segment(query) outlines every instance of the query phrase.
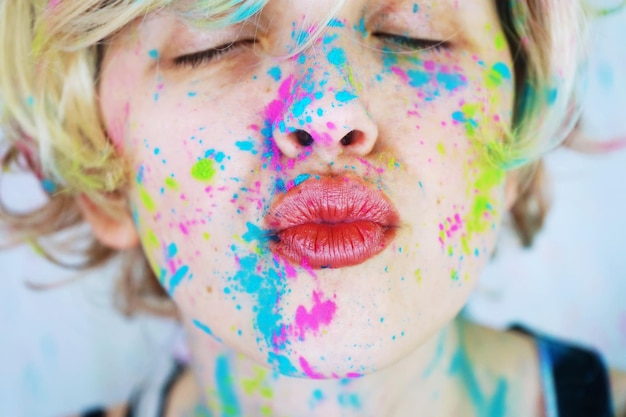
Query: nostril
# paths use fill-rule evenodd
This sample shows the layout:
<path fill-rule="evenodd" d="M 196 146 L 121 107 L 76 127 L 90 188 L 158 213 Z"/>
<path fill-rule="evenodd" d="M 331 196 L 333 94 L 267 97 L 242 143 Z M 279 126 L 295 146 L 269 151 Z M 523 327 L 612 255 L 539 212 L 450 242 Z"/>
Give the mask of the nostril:
<path fill-rule="evenodd" d="M 307 132 L 299 129 L 294 132 L 296 136 L 296 138 L 298 142 L 301 146 L 309 146 L 313 144 L 314 140 L 312 136 Z"/>
<path fill-rule="evenodd" d="M 349 146 L 350 145 L 354 142 L 355 138 L 355 133 L 357 133 L 353 130 L 352 130 L 343 137 L 340 141 L 341 144 L 345 146 Z"/>

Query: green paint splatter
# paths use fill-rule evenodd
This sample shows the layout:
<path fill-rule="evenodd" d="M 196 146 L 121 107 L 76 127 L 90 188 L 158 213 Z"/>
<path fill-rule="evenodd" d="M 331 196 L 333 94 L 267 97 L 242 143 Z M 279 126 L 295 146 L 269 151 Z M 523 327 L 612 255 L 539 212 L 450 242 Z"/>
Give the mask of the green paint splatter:
<path fill-rule="evenodd" d="M 193 166 L 191 170 L 191 174 L 193 178 L 199 181 L 206 182 L 210 182 L 214 176 L 216 172 L 214 167 L 214 163 L 212 159 L 204 159 L 199 161 Z"/>
<path fill-rule="evenodd" d="M 176 180 L 170 177 L 169 177 L 165 179 L 165 183 L 166 187 L 172 190 L 176 191 L 179 189 L 179 185 Z"/>
<path fill-rule="evenodd" d="M 441 142 L 440 141 L 437 145 L 437 151 L 438 151 L 440 155 L 444 156 L 446 154 L 446 150 L 444 144 Z"/>
<path fill-rule="evenodd" d="M 507 44 L 506 45 L 506 40 L 503 34 L 502 33 L 498 33 L 495 38 L 495 47 L 497 51 L 501 51 L 504 50 Z"/>
<path fill-rule="evenodd" d="M 142 187 L 141 186 L 139 190 L 140 192 L 140 197 L 143 204 L 146 209 L 151 212 L 154 212 L 156 208 L 154 201 L 147 191 Z"/>

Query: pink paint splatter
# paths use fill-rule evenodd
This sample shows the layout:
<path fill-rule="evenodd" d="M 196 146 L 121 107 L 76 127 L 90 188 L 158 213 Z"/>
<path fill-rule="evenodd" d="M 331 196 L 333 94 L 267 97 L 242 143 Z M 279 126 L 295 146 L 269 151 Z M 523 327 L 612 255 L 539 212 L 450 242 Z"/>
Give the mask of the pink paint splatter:
<path fill-rule="evenodd" d="M 313 291 L 313 299 L 314 303 L 310 311 L 310 312 L 302 305 L 297 308 L 295 321 L 297 328 L 297 336 L 304 341 L 306 332 L 318 333 L 320 326 L 330 324 L 333 318 L 337 308 L 335 303 L 331 300 L 322 301 L 321 298 L 322 294 Z"/>
<path fill-rule="evenodd" d="M 304 373 L 309 377 L 313 379 L 324 379 L 324 375 L 319 373 L 315 372 L 304 357 L 300 356 L 299 361 L 300 365 Z"/>

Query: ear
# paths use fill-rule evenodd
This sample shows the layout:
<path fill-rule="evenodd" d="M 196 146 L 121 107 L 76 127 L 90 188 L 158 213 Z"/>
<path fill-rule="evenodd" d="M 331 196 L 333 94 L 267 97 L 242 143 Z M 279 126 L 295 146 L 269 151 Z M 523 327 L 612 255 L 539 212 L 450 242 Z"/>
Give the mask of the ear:
<path fill-rule="evenodd" d="M 81 195 L 77 198 L 78 206 L 85 220 L 90 226 L 95 236 L 103 245 L 116 250 L 124 250 L 133 248 L 139 246 L 139 237 L 136 231 L 130 212 L 124 212 L 118 217 L 113 217 L 104 211 L 85 195 Z"/>
<path fill-rule="evenodd" d="M 504 192 L 505 196 L 505 205 L 506 211 L 510 211 L 513 206 L 517 200 L 519 196 L 519 192 L 520 170 L 512 170 L 507 173 L 505 181 L 505 188 Z"/>

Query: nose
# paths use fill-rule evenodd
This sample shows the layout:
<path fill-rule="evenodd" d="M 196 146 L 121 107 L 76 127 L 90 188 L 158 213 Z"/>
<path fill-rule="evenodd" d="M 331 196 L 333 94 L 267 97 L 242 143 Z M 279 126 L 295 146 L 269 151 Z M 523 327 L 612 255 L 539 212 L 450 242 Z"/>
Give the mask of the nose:
<path fill-rule="evenodd" d="M 295 80 L 291 93 L 292 99 L 282 115 L 282 119 L 273 123 L 273 137 L 277 146 L 284 155 L 290 158 L 295 158 L 305 152 L 311 152 L 324 161 L 330 163 L 340 155 L 345 153 L 356 156 L 365 156 L 371 152 L 377 140 L 379 134 L 377 125 L 369 113 L 366 106 L 355 85 L 354 74 L 348 78 L 346 68 L 339 68 L 328 61 L 325 65 L 318 60 L 307 68 L 298 68 L 299 77 Z"/>

